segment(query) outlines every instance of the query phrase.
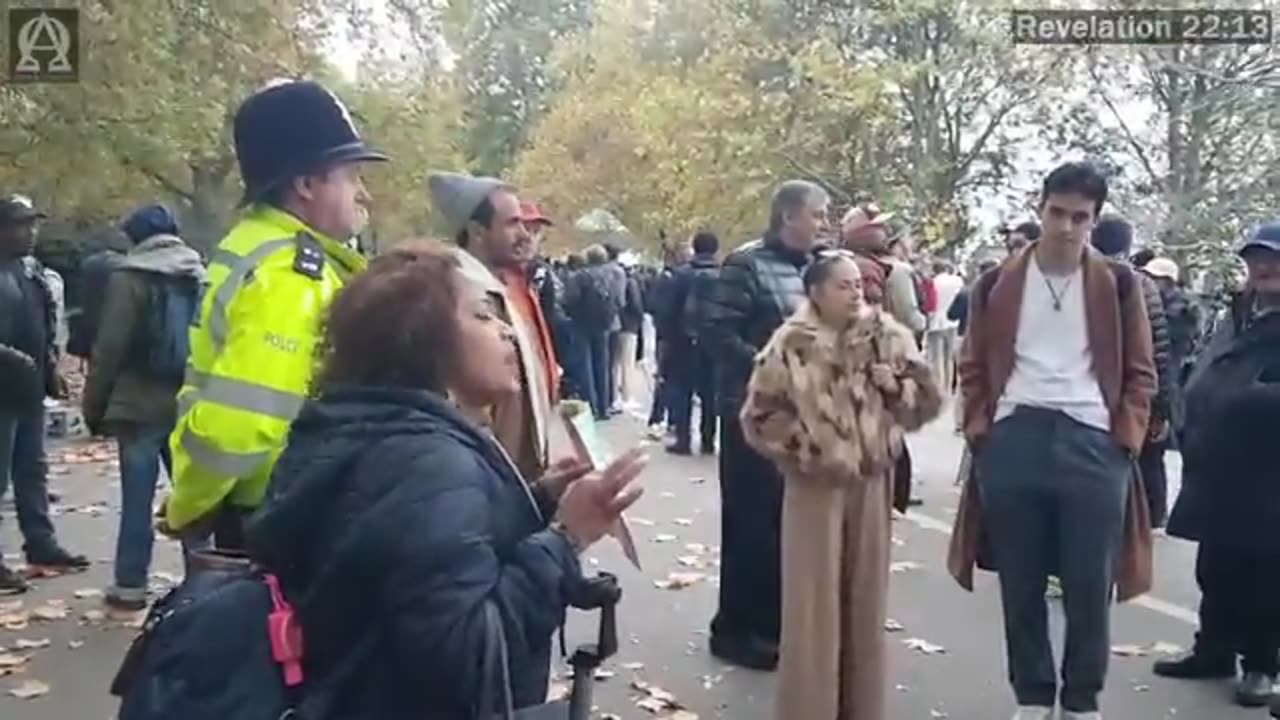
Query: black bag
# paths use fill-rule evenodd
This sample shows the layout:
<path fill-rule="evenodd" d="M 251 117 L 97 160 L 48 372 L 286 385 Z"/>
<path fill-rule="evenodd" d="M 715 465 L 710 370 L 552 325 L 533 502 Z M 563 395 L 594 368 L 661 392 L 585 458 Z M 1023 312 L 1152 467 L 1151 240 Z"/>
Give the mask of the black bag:
<path fill-rule="evenodd" d="M 603 273 L 593 268 L 580 271 L 574 281 L 580 283 L 575 305 L 569 310 L 573 319 L 592 330 L 608 330 L 618 316 L 621 298 L 615 298 L 610 291 L 608 280 Z"/>
<path fill-rule="evenodd" d="M 84 359 L 90 358 L 96 340 L 102 311 L 105 304 L 107 288 L 111 274 L 121 263 L 125 256 L 117 251 L 103 250 L 86 258 L 80 265 L 78 302 L 68 313 L 68 327 L 67 354 Z"/>
<path fill-rule="evenodd" d="M 189 353 L 189 329 L 196 317 L 200 301 L 200 282 L 193 277 L 161 275 L 152 273 L 146 279 L 148 294 L 147 306 L 143 320 L 133 338 L 133 369 L 151 378 L 178 383 L 182 381 Z"/>
<path fill-rule="evenodd" d="M 132 643 L 111 686 L 111 692 L 122 699 L 117 720 L 270 720 L 303 715 L 296 710 L 302 683 L 302 634 L 274 576 L 254 568 L 246 558 L 203 555 L 217 567 L 195 571 L 151 609 L 140 634 Z"/>
<path fill-rule="evenodd" d="M 479 717 L 497 720 L 571 720 L 569 700 L 563 700 L 517 709 L 513 705 L 507 644 L 500 613 L 494 602 L 487 602 L 485 607 L 486 619 L 486 643 L 481 688 Z"/>
<path fill-rule="evenodd" d="M 681 324 L 685 334 L 689 339 L 696 340 L 709 321 L 708 313 L 711 305 L 713 292 L 720 273 L 718 265 L 711 267 L 696 267 L 692 269 L 681 310 Z"/>

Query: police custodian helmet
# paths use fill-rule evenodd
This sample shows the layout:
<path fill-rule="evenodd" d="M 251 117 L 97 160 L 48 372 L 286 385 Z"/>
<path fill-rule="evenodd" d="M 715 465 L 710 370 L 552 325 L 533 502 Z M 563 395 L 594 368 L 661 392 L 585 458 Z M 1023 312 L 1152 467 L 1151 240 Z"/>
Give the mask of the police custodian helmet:
<path fill-rule="evenodd" d="M 334 94 L 315 82 L 286 80 L 272 82 L 242 103 L 235 116 L 233 133 L 236 154 L 245 190 L 242 205 L 260 200 L 265 193 L 294 178 L 336 164 L 367 161 L 387 161 L 385 155 L 368 147 L 359 136 L 346 108 Z"/>

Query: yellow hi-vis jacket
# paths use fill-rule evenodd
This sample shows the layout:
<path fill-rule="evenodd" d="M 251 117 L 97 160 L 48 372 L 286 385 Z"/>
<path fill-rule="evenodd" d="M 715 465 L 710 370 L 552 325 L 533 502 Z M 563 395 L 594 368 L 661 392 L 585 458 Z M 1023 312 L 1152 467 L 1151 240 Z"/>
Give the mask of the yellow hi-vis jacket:
<path fill-rule="evenodd" d="M 236 224 L 218 246 L 210 264 L 200 309 L 189 333 L 190 353 L 184 383 L 178 394 L 178 422 L 171 437 L 173 489 L 166 508 L 168 525 L 176 531 L 202 518 L 226 502 L 239 508 L 254 509 L 262 502 L 273 465 L 284 446 L 289 427 L 303 405 L 313 371 L 323 316 L 337 292 L 366 265 L 362 255 L 311 229 L 294 216 L 273 207 L 255 206 Z"/>

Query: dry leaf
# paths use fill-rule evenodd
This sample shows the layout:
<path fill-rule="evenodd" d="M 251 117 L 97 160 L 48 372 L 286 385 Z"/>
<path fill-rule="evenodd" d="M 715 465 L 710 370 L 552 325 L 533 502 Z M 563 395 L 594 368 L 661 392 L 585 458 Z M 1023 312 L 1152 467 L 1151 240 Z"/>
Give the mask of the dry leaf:
<path fill-rule="evenodd" d="M 44 621 L 48 622 L 66 619 L 69 614 L 65 606 L 55 604 L 51 601 L 49 604 L 35 608 L 31 612 L 31 618 L 35 620 Z"/>
<path fill-rule="evenodd" d="M 942 720 L 949 717 L 947 713 L 937 710 L 930 710 L 930 717 L 935 720 Z"/>
<path fill-rule="evenodd" d="M 628 521 L 629 523 L 640 526 L 652 527 L 655 525 L 654 521 L 643 518 L 628 517 Z"/>
<path fill-rule="evenodd" d="M 1138 684 L 1133 687 L 1134 692 L 1144 693 L 1150 691 L 1150 685 L 1144 684 Z"/>
<path fill-rule="evenodd" d="M 653 537 L 653 541 L 656 543 L 666 543 L 673 542 L 677 540 L 677 536 L 669 534 L 659 534 Z"/>
<path fill-rule="evenodd" d="M 675 493 L 670 491 L 665 491 L 660 493 L 660 497 L 667 499 L 671 499 L 676 497 Z"/>
<path fill-rule="evenodd" d="M 23 600 L 14 600 L 16 601 L 0 602 L 0 615 L 17 612 L 23 608 Z"/>
<path fill-rule="evenodd" d="M 706 478 L 698 476 L 690 477 L 690 482 L 693 484 L 703 484 L 706 482 Z"/>
<path fill-rule="evenodd" d="M 25 664 L 30 660 L 29 656 L 18 655 L 9 653 L 0 654 L 0 669 L 17 667 Z"/>
<path fill-rule="evenodd" d="M 96 609 L 90 609 L 83 613 L 82 618 L 85 622 L 92 623 L 98 623 L 103 621 L 107 617 L 104 611 Z"/>
<path fill-rule="evenodd" d="M 68 648 L 74 650 L 78 649 L 84 646 L 85 642 L 82 640 L 72 640 L 68 642 Z"/>
<path fill-rule="evenodd" d="M 941 654 L 946 652 L 944 647 L 920 638 L 911 638 L 904 641 L 904 645 L 910 649 L 916 650 L 921 653 L 927 655 Z"/>
<path fill-rule="evenodd" d="M 703 560 L 696 556 L 681 556 L 677 558 L 677 562 L 682 566 L 694 568 L 700 568 L 704 566 Z"/>
<path fill-rule="evenodd" d="M 1112 653 L 1121 657 L 1141 657 L 1147 654 L 1146 650 L 1139 646 L 1135 645 L 1116 645 L 1111 648 Z"/>
<path fill-rule="evenodd" d="M 617 674 L 613 671 L 602 668 L 597 668 L 594 672 L 593 676 L 596 681 L 606 681 L 613 678 Z"/>
<path fill-rule="evenodd" d="M 884 628 L 886 632 L 900 632 L 905 630 L 905 626 L 893 619 L 887 619 L 885 622 Z"/>
<path fill-rule="evenodd" d="M 15 643 L 14 648 L 18 650 L 24 650 L 39 649 L 49 647 L 52 642 L 47 638 L 43 638 L 38 640 L 18 639 Z"/>
<path fill-rule="evenodd" d="M 702 554 L 706 552 L 708 548 L 704 545 L 699 543 L 690 543 L 685 545 L 685 550 L 695 554 Z"/>
<path fill-rule="evenodd" d="M 87 599 L 100 598 L 104 594 L 102 590 L 94 588 L 82 588 L 84 589 L 79 589 L 74 592 L 74 597 L 78 599 Z"/>
<path fill-rule="evenodd" d="M 900 573 L 912 570 L 920 569 L 923 566 L 919 563 L 910 561 L 891 562 L 890 569 L 890 573 Z"/>
<path fill-rule="evenodd" d="M 28 700 L 38 698 L 50 693 L 50 685 L 37 680 L 29 680 L 17 687 L 9 690 L 9 694 L 17 699 Z"/>
<path fill-rule="evenodd" d="M 692 712 L 685 710 L 678 710 L 667 717 L 667 720 L 699 720 L 699 716 Z"/>
<path fill-rule="evenodd" d="M 643 662 L 628 662 L 621 665 L 622 668 L 628 670 L 633 671 L 642 670 L 645 666 Z"/>
<path fill-rule="evenodd" d="M 1165 642 L 1155 642 L 1151 648 L 1151 652 L 1157 654 L 1169 656 L 1181 654 L 1185 649 L 1181 646 L 1176 644 Z"/>
<path fill-rule="evenodd" d="M 668 704 L 652 697 L 642 699 L 636 702 L 636 706 L 641 709 L 649 712 L 655 715 L 669 709 Z"/>
<path fill-rule="evenodd" d="M 693 525 L 693 520 L 686 518 L 676 518 L 673 522 L 679 526 L 683 526 L 687 527 Z"/>
<path fill-rule="evenodd" d="M 686 573 L 674 572 L 669 574 L 665 580 L 658 580 L 653 584 L 660 589 L 673 590 L 678 590 L 686 588 L 706 578 L 704 573 Z"/>

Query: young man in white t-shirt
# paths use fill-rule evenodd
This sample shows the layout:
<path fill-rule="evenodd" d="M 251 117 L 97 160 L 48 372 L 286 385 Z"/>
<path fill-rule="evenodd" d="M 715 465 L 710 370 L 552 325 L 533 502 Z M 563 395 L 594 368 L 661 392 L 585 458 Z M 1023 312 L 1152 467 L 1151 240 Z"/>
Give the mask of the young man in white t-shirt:
<path fill-rule="evenodd" d="M 1002 595 L 1010 677 L 1019 708 L 1014 720 L 1050 720 L 1060 702 L 1063 720 L 1100 720 L 1099 696 L 1104 684 L 1109 654 L 1109 615 L 1113 586 L 1122 601 L 1147 590 L 1150 582 L 1150 530 L 1141 485 L 1132 471 L 1133 459 L 1144 441 L 1155 380 L 1150 331 L 1141 289 L 1130 268 L 1110 262 L 1088 246 L 1088 239 L 1107 196 L 1107 181 L 1089 164 L 1069 163 L 1054 170 L 1044 181 L 1040 202 L 1041 238 L 980 278 L 973 291 L 961 368 L 965 435 L 973 450 L 976 473 L 966 492 L 977 492 Z M 1048 634 L 1046 584 L 1051 573 L 1061 578 L 1067 637 L 1060 689 Z"/>

